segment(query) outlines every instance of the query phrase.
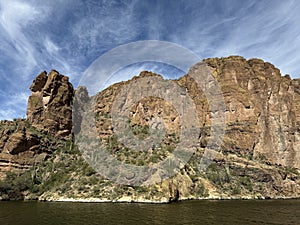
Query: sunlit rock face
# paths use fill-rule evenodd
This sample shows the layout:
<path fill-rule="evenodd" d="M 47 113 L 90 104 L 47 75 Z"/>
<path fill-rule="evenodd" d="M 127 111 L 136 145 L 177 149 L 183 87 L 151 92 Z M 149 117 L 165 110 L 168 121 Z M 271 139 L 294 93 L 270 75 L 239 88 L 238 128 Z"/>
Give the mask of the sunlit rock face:
<path fill-rule="evenodd" d="M 282 77 L 279 70 L 271 64 L 258 59 L 247 60 L 239 56 L 232 56 L 225 58 L 215 58 L 203 60 L 209 67 L 213 77 L 217 80 L 222 92 L 225 104 L 225 110 L 226 132 L 223 139 L 222 151 L 250 157 L 265 158 L 269 163 L 298 168 L 300 167 L 300 112 L 300 80 L 293 80 L 287 75 Z M 130 111 L 129 116 L 133 127 L 137 125 L 144 126 L 155 117 L 162 117 L 169 133 L 180 134 L 180 120 L 177 111 L 167 102 L 161 99 L 150 97 L 140 100 Z M 179 86 L 185 89 L 196 105 L 201 133 L 199 140 L 201 146 L 205 147 L 210 136 L 211 114 L 209 103 L 203 91 L 191 77 L 196 76 L 203 76 L 203 74 L 195 72 L 197 65 L 190 69 L 188 74 L 175 81 Z M 131 80 L 113 85 L 98 94 L 98 105 L 97 112 L 100 116 L 98 130 L 101 138 L 105 139 L 114 134 L 110 116 L 111 108 L 116 97 L 123 88 L 145 77 L 155 77 L 159 80 L 163 80 L 161 76 L 147 71 L 143 71 Z M 134 96 L 128 95 L 125 103 L 130 102 Z"/>
<path fill-rule="evenodd" d="M 205 92 L 192 77 L 204 75 L 197 71 L 198 65 L 193 66 L 187 74 L 174 82 L 184 89 L 196 105 L 200 131 L 196 152 L 186 166 L 180 173 L 168 180 L 163 180 L 159 188 L 169 190 L 169 199 L 176 199 L 194 198 L 196 196 L 192 189 L 201 189 L 201 183 L 207 188 L 209 197 L 231 196 L 224 187 L 233 188 L 229 184 L 241 177 L 247 177 L 253 184 L 255 191 L 242 190 L 242 195 L 253 197 L 253 193 L 263 196 L 299 196 L 300 185 L 298 176 L 281 170 L 282 166 L 286 168 L 300 168 L 299 137 L 300 133 L 299 124 L 300 91 L 299 80 L 292 80 L 288 75 L 281 76 L 280 71 L 271 64 L 258 59 L 247 60 L 239 56 L 233 56 L 225 58 L 216 58 L 204 60 L 220 87 L 225 104 L 225 123 L 226 129 L 220 152 L 213 160 L 213 164 L 223 168 L 224 176 L 231 177 L 220 186 L 216 185 L 202 177 L 201 172 L 197 172 L 197 167 L 199 163 L 211 136 L 211 117 L 212 113 L 210 104 L 206 97 Z M 166 138 L 162 140 L 162 144 L 158 149 L 150 148 L 145 151 L 138 153 L 129 150 L 119 143 L 114 135 L 114 129 L 112 119 L 113 104 L 122 94 L 122 90 L 148 77 L 163 81 L 161 76 L 144 70 L 139 75 L 128 81 L 112 85 L 97 95 L 97 105 L 96 109 L 98 134 L 101 139 L 108 142 L 108 149 L 112 155 L 122 162 L 140 166 L 146 164 L 156 163 L 162 160 L 172 153 L 180 134 L 181 124 L 178 111 L 164 99 L 152 97 L 142 98 L 128 110 L 128 116 L 130 120 L 130 125 L 133 130 L 138 129 L 147 138 L 148 132 L 144 128 L 151 128 L 154 118 L 163 118 L 159 121 L 164 124 L 167 130 Z M 123 96 L 125 104 L 132 101 L 133 95 Z"/>
<path fill-rule="evenodd" d="M 57 71 L 53 70 L 47 75 L 45 71 L 38 75 L 31 86 L 30 89 L 32 93 L 28 100 L 27 115 L 27 119 L 36 127 L 43 130 L 47 131 L 48 133 L 58 137 L 70 137 L 72 133 L 72 103 L 74 94 L 74 90 L 72 85 L 69 81 L 69 77 L 59 74 Z"/>
<path fill-rule="evenodd" d="M 151 95 L 142 97 L 133 104 L 133 99 L 138 96 L 134 89 L 129 95 L 121 91 L 127 87 L 141 88 L 159 90 L 154 81 L 164 84 L 163 77 L 152 72 L 144 71 L 130 80 L 112 85 L 95 96 L 89 97 L 86 87 L 78 87 L 76 93 L 67 77 L 53 70 L 48 74 L 44 71 L 36 77 L 30 88 L 31 94 L 28 100 L 27 118 L 13 121 L 0 121 L 0 179 L 4 178 L 7 172 L 20 173 L 34 167 L 37 174 L 44 161 L 53 156 L 72 139 L 74 133 L 82 132 L 89 137 L 98 138 L 105 144 L 109 153 L 119 161 L 136 166 L 153 165 L 170 156 L 180 141 L 189 141 L 180 139 L 183 124 L 180 116 L 182 112 L 171 103 L 175 101 L 181 102 L 181 96 L 189 96 L 194 104 L 184 104 L 184 111 L 196 114 L 199 131 L 198 139 L 193 142 L 195 149 L 188 162 L 180 167 L 176 174 L 167 178 L 153 175 L 157 182 L 142 194 L 137 189 L 129 187 L 134 194 L 130 197 L 121 192 L 114 197 L 128 201 L 173 201 L 205 197 L 214 198 L 231 198 L 232 196 L 249 198 L 272 197 L 300 197 L 300 178 L 299 174 L 300 162 L 300 79 L 292 80 L 288 75 L 281 76 L 280 71 L 271 64 L 258 59 L 247 60 L 239 56 L 231 56 L 226 58 L 217 58 L 207 59 L 193 66 L 186 75 L 173 82 L 169 89 L 162 89 L 162 93 L 174 93 L 182 89 L 177 99 L 168 100 Z M 220 150 L 205 171 L 199 169 L 199 165 L 211 137 L 212 115 L 217 112 L 211 110 L 211 103 L 206 97 L 206 93 L 193 78 L 203 76 L 197 68 L 205 62 L 212 76 L 219 83 L 225 105 L 225 132 Z M 152 130 L 165 126 L 165 135 L 158 146 L 144 145 L 148 148 L 137 151 L 126 147 L 127 139 L 123 142 L 118 139 L 112 113 L 118 98 L 130 106 L 126 108 L 131 130 L 137 140 L 144 140 L 150 137 Z M 77 198 L 95 197 L 92 193 L 81 196 L 75 186 L 70 186 L 67 192 L 73 194 Z M 89 133 L 91 126 L 82 116 L 86 114 L 92 116 L 94 122 L 93 127 L 96 132 Z M 96 197 L 110 198 L 112 192 L 106 192 L 105 184 Z M 89 103 L 96 98 L 95 105 L 87 113 L 81 103 Z M 54 199 L 54 192 L 49 189 L 45 199 Z M 64 160 L 65 165 L 69 165 L 73 159 L 82 157 L 77 152 L 70 161 Z M 77 130 L 72 128 L 72 117 L 80 125 Z M 106 183 L 113 188 L 118 188 L 120 184 Z M 136 174 L 127 174 L 126 179 L 133 179 Z M 72 111 L 76 106 L 80 109 L 72 115 Z M 60 197 L 64 197 L 67 193 L 56 193 Z M 74 177 L 81 169 L 71 172 Z M 52 163 L 60 163 L 60 156 Z M 190 123 L 193 118 L 188 118 L 185 122 Z M 196 111 L 188 111 L 195 106 Z M 145 86 L 140 80 L 148 82 Z M 49 176 L 48 172 L 40 176 Z M 173 89 L 176 85 L 180 89 Z M 67 157 L 67 153 L 60 153 Z"/>
<path fill-rule="evenodd" d="M 282 77 L 279 70 L 271 64 L 258 59 L 251 59 L 247 61 L 243 58 L 238 56 L 231 57 L 218 59 L 207 59 L 205 61 L 211 68 L 222 89 L 226 105 L 226 123 L 227 127 L 224 142 L 224 147 L 226 151 L 249 155 L 256 157 L 261 155 L 267 159 L 270 163 L 279 164 L 290 167 L 300 167 L 300 115 L 299 111 L 300 103 L 300 79 L 293 80 L 287 75 Z"/>
<path fill-rule="evenodd" d="M 61 144 L 56 140 L 63 139 L 72 139 L 72 102 L 74 94 L 74 90 L 72 84 L 68 81 L 68 77 L 60 74 L 56 71 L 52 70 L 48 75 L 45 71 L 38 75 L 33 82 L 30 88 L 32 93 L 28 100 L 27 115 L 27 119 L 21 119 L 13 121 L 1 121 L 0 126 L 0 177 L 4 177 L 5 173 L 9 171 L 14 172 L 21 172 L 30 168 L 34 165 L 42 161 L 57 148 Z"/>

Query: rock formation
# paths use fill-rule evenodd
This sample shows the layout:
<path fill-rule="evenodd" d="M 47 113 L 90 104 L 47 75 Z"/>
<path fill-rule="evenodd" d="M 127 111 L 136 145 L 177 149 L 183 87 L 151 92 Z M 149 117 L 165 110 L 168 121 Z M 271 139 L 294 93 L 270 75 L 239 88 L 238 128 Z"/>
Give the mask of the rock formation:
<path fill-rule="evenodd" d="M 50 134 L 55 136 L 60 137 L 70 138 L 72 134 L 72 102 L 74 94 L 74 90 L 72 85 L 69 81 L 69 77 L 59 74 L 57 71 L 53 70 L 47 75 L 45 71 L 38 75 L 29 89 L 32 91 L 31 95 L 28 100 L 27 114 L 27 118 L 32 124 L 32 125 L 41 130 L 43 130 Z"/>
<path fill-rule="evenodd" d="M 204 60 L 221 89 L 225 104 L 226 130 L 220 152 L 214 159 L 213 167 L 209 169 L 206 175 L 201 174 L 194 162 L 198 166 L 210 137 L 211 111 L 207 100 L 203 91 L 191 76 L 202 76 L 197 69 L 200 64 L 193 65 L 188 74 L 175 81 L 180 86 L 187 90 L 188 94 L 195 102 L 198 114 L 200 130 L 199 141 L 196 152 L 184 170 L 185 175 L 175 175 L 168 184 L 177 184 L 179 196 L 175 198 L 173 189 L 171 199 L 194 198 L 195 194 L 186 190 L 196 189 L 203 190 L 203 185 L 209 187 L 208 196 L 229 196 L 223 193 L 223 188 L 234 189 L 232 185 L 240 186 L 240 178 L 231 178 L 232 174 L 238 174 L 238 177 L 247 177 L 246 181 L 241 182 L 252 187 L 249 183 L 253 183 L 258 190 L 262 184 L 264 191 L 258 191 L 263 196 L 299 196 L 300 190 L 300 184 L 299 175 L 287 175 L 289 169 L 297 171 L 300 167 L 300 146 L 299 111 L 300 101 L 299 79 L 292 80 L 288 75 L 282 77 L 279 70 L 271 64 L 258 59 L 247 60 L 239 56 L 233 56 L 226 58 L 216 58 Z M 98 104 L 96 110 L 98 117 L 98 129 L 99 137 L 108 143 L 108 150 L 120 161 L 138 166 L 156 163 L 162 160 L 172 153 L 177 142 L 180 130 L 180 119 L 178 113 L 168 102 L 163 99 L 148 97 L 142 99 L 130 109 L 129 115 L 131 130 L 139 129 L 139 134 L 143 133 L 143 139 L 149 135 L 148 129 L 153 125 L 154 118 L 160 117 L 167 129 L 167 134 L 161 145 L 138 153 L 125 147 L 123 143 L 118 142 L 112 123 L 111 113 L 113 104 L 124 88 L 145 77 L 155 77 L 159 80 L 164 80 L 158 75 L 145 71 L 129 81 L 119 83 L 111 86 L 98 94 Z M 133 96 L 129 95 L 123 101 L 127 103 L 132 101 Z M 206 183 L 205 179 L 212 179 L 217 184 Z M 214 172 L 216 166 L 221 172 Z M 150 88 L 157 89 L 149 84 Z M 191 178 L 199 181 L 191 181 Z M 172 94 L 174 90 L 169 90 Z"/>
<path fill-rule="evenodd" d="M 72 138 L 72 103 L 74 92 L 72 84 L 68 81 L 68 77 L 64 76 L 53 70 L 47 75 L 45 71 L 37 76 L 30 88 L 32 93 L 28 100 L 27 116 L 27 120 L 3 121 L 0 124 L 0 177 L 3 177 L 5 172 L 9 171 L 16 172 L 21 172 L 30 168 L 37 163 L 42 161 L 59 146 L 59 139 L 68 139 Z"/>
<path fill-rule="evenodd" d="M 299 112 L 300 102 L 300 79 L 293 80 L 287 75 L 282 77 L 279 70 L 271 64 L 258 59 L 254 59 L 246 60 L 241 57 L 236 56 L 220 59 L 207 59 L 205 61 L 212 69 L 222 89 L 226 105 L 226 121 L 227 127 L 224 139 L 224 150 L 243 155 L 248 155 L 256 157 L 263 156 L 268 161 L 273 164 L 278 164 L 290 167 L 300 168 L 300 116 Z"/>
<path fill-rule="evenodd" d="M 0 179 L 9 171 L 21 173 L 35 165 L 38 168 L 33 171 L 37 178 L 33 177 L 34 186 L 42 186 L 41 191 L 34 193 L 39 199 L 92 198 L 118 201 L 176 201 L 182 199 L 213 198 L 253 198 L 300 197 L 300 79 L 291 79 L 288 75 L 281 76 L 280 71 L 271 64 L 258 59 L 247 60 L 239 56 L 231 56 L 226 58 L 216 58 L 208 59 L 191 67 L 188 74 L 173 82 L 183 89 L 182 96 L 188 94 L 194 103 L 199 121 L 199 131 L 198 140 L 193 146 L 195 150 L 188 162 L 180 167 L 178 173 L 168 179 L 158 176 L 153 177 L 159 182 L 148 187 L 137 187 L 115 184 L 103 177 L 97 176 L 82 158 L 72 142 L 73 133 L 80 132 L 81 128 L 88 128 L 88 124 L 82 123 L 81 111 L 91 116 L 97 120 L 92 126 L 97 132 L 95 136 L 100 138 L 112 156 L 124 163 L 139 166 L 156 164 L 172 154 L 178 143 L 182 127 L 181 114 L 172 103 L 172 99 L 167 100 L 156 96 L 146 96 L 127 108 L 131 131 L 139 141 L 147 139 L 156 128 L 164 125 L 166 132 L 160 143 L 138 151 L 126 147 L 126 143 L 119 140 L 114 127 L 112 115 L 113 104 L 119 96 L 129 105 L 138 94 L 136 89 L 129 95 L 121 91 L 127 86 L 138 84 L 143 79 L 149 78 L 149 84 L 142 87 L 146 89 L 159 89 L 150 79 L 165 82 L 161 76 L 145 70 L 131 80 L 112 85 L 91 98 L 84 87 L 77 88 L 74 100 L 75 92 L 67 77 L 53 70 L 48 74 L 44 72 L 37 76 L 30 88 L 32 92 L 28 100 L 27 120 L 5 121 L 0 122 Z M 206 170 L 200 170 L 199 165 L 211 137 L 212 111 L 204 92 L 192 77 L 202 75 L 197 68 L 205 62 L 220 86 L 225 104 L 226 130 L 220 150 Z M 92 115 L 82 107 L 81 102 L 91 102 L 90 99 L 96 99 L 96 106 L 92 106 Z M 162 91 L 172 94 L 176 92 L 173 86 L 167 86 L 170 88 Z M 72 129 L 72 116 L 78 126 Z M 187 104 L 183 108 L 188 111 L 193 105 Z M 72 115 L 72 102 L 77 110 Z M 50 157 L 47 164 L 38 164 Z M 134 178 L 134 174 L 129 174 L 128 179 Z M 0 183 L 0 200 L 1 198 L 1 181 Z"/>
<path fill-rule="evenodd" d="M 42 138 L 40 134 L 33 129 L 28 124 L 25 120 L 17 120 L 15 121 L 4 121 L 0 122 L 0 178 L 5 176 L 5 172 L 21 172 L 29 169 L 34 165 L 44 160 L 47 154 L 46 145 L 47 144 L 46 140 Z"/>
<path fill-rule="evenodd" d="M 210 68 L 214 76 L 220 85 L 223 95 L 226 108 L 226 131 L 223 141 L 222 152 L 232 153 L 249 157 L 261 157 L 266 159 L 270 163 L 291 167 L 300 168 L 300 117 L 299 113 L 300 101 L 300 79 L 291 80 L 288 75 L 282 77 L 278 69 L 271 64 L 258 59 L 247 60 L 238 56 L 232 56 L 227 58 L 220 58 L 208 59 L 204 61 Z M 165 123 L 171 133 L 178 133 L 180 128 L 179 123 L 179 116 L 173 108 L 160 99 L 146 98 L 141 100 L 131 112 L 130 116 L 132 127 L 135 124 L 146 125 L 152 118 L 164 113 L 169 116 L 162 116 Z M 138 78 L 148 76 L 157 76 L 157 80 L 163 78 L 150 72 L 144 71 L 137 77 L 130 81 L 116 84 L 100 93 L 98 96 L 98 106 L 97 113 L 104 116 L 100 116 L 99 125 L 99 133 L 101 138 L 105 139 L 109 134 L 113 134 L 113 128 L 111 125 L 111 119 L 106 116 L 111 112 L 111 107 L 116 96 L 124 86 L 131 84 Z M 196 64 L 190 70 L 188 74 L 176 81 L 179 85 L 185 88 L 196 104 L 201 129 L 204 133 L 210 131 L 210 114 L 209 105 L 203 92 L 191 77 L 189 73 L 195 73 Z M 200 140 L 202 146 L 204 148 L 210 135 L 206 133 Z M 132 97 L 127 97 L 126 102 L 130 102 Z M 195 76 L 201 76 L 201 74 L 192 74 Z"/>

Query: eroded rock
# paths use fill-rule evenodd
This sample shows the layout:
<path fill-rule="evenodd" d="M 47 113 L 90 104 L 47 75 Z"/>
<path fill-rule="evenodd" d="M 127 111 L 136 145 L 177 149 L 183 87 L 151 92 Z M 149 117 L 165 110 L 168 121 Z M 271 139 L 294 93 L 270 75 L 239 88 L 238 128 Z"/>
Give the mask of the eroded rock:
<path fill-rule="evenodd" d="M 45 71 L 37 76 L 30 88 L 32 92 L 28 100 L 27 114 L 27 118 L 32 124 L 34 126 L 52 135 L 59 137 L 70 138 L 72 135 L 72 103 L 74 94 L 74 90 L 72 85 L 69 81 L 69 77 L 59 74 L 57 71 L 53 70 L 47 75 Z"/>

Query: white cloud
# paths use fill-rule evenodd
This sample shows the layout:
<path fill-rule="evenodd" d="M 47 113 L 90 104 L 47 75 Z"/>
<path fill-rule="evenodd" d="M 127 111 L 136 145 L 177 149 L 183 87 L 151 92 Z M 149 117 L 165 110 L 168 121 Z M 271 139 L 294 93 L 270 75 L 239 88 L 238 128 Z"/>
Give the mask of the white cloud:
<path fill-rule="evenodd" d="M 176 42 L 181 44 L 193 50 L 203 58 L 212 57 L 224 57 L 230 55 L 241 55 L 250 58 L 254 57 L 261 58 L 272 63 L 276 66 L 280 68 L 283 74 L 288 73 L 295 77 L 300 77 L 300 71 L 298 62 L 300 61 L 300 31 L 299 26 L 300 16 L 299 12 L 300 8 L 299 2 L 295 1 L 274 1 L 270 2 L 264 1 L 244 1 L 243 4 L 233 5 L 234 10 L 224 9 L 224 15 L 213 17 L 207 12 L 207 20 L 203 23 L 200 18 L 195 18 L 191 20 L 188 28 L 180 34 L 175 33 L 172 39 Z"/>
<path fill-rule="evenodd" d="M 54 43 L 47 37 L 44 42 L 45 47 L 48 53 L 51 54 L 57 54 L 60 49 L 60 47 L 59 47 Z"/>
<path fill-rule="evenodd" d="M 25 34 L 25 29 L 30 25 L 32 25 L 43 18 L 43 11 L 39 9 L 27 2 L 14 0 L 0 0 L 0 34 L 2 41 L 5 40 L 6 44 L 1 49 L 6 55 L 11 57 L 23 65 L 23 70 L 29 72 L 37 63 L 35 52 L 36 52 L 35 47 L 30 43 L 32 42 Z"/>
<path fill-rule="evenodd" d="M 7 110 L 0 109 L 0 120 L 13 120 L 15 118 L 20 118 L 20 116 L 16 110 L 10 109 L 5 109 Z"/>
<path fill-rule="evenodd" d="M 92 53 L 95 51 L 99 51 L 99 49 L 106 50 L 107 46 L 109 48 L 114 47 L 119 44 L 126 42 L 131 39 L 134 39 L 138 34 L 139 30 L 135 25 L 137 21 L 135 19 L 133 15 L 134 6 L 136 1 L 132 1 L 130 2 L 124 1 L 121 3 L 114 1 L 106 1 L 102 2 L 81 5 L 86 8 L 86 16 L 82 17 L 77 21 L 75 23 L 71 30 L 73 34 L 76 39 L 77 48 L 89 52 L 87 53 Z M 117 6 L 117 4 L 121 4 L 123 6 Z"/>
<path fill-rule="evenodd" d="M 26 116 L 26 110 L 29 93 L 25 92 L 17 93 L 9 95 L 6 93 L 0 90 L 0 99 L 2 99 L 0 113 L 0 120 L 6 119 L 11 120 L 15 118 L 22 118 Z"/>

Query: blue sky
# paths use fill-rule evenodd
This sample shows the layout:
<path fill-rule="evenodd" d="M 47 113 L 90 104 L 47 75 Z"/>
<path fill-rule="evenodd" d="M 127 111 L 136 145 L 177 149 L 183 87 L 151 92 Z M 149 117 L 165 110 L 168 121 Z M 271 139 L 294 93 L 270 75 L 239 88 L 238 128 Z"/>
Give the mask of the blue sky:
<path fill-rule="evenodd" d="M 27 0 L 0 0 L 0 119 L 10 119 L 18 117 L 25 117 L 26 113 L 27 98 L 30 94 L 29 87 L 36 75 L 43 70 L 49 71 L 53 68 L 64 74 L 69 76 L 75 87 L 83 73 L 95 59 L 118 45 L 140 40 L 159 40 L 173 42 L 183 46 L 195 52 L 200 58 L 221 57 L 232 55 L 241 55 L 247 58 L 261 58 L 274 64 L 281 70 L 282 74 L 288 73 L 294 78 L 300 77 L 300 3 L 296 0 L 185 0 L 135 0 L 131 1 L 95 0 L 55 0 L 49 1 Z M 161 72 L 160 66 L 150 64 L 139 67 Z"/>

